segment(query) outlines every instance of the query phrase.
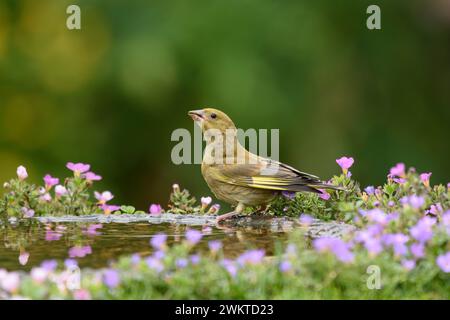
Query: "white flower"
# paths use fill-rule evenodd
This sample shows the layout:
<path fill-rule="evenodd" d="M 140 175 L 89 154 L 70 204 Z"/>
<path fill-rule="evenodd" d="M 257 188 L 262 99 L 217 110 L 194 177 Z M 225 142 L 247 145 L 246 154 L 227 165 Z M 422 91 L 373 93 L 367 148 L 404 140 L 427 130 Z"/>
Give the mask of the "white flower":
<path fill-rule="evenodd" d="M 21 180 L 25 180 L 28 176 L 28 174 L 26 168 L 23 166 L 19 166 L 17 169 L 17 175 L 20 181 Z"/>
<path fill-rule="evenodd" d="M 62 196 L 66 194 L 67 194 L 67 190 L 64 186 L 60 185 L 57 185 L 55 188 L 55 194 L 58 196 Z"/>

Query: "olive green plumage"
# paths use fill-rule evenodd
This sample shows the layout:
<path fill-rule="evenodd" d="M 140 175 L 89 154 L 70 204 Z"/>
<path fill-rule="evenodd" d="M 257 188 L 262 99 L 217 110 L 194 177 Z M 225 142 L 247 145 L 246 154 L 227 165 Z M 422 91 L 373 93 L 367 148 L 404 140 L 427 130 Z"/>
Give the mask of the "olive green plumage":
<path fill-rule="evenodd" d="M 316 188 L 340 189 L 340 188 L 323 183 L 318 177 L 298 170 L 280 162 L 258 156 L 247 151 L 238 141 L 234 123 L 226 114 L 219 110 L 210 108 L 200 110 L 190 111 L 189 114 L 200 126 L 207 142 L 201 170 L 203 176 L 211 190 L 217 198 L 233 205 L 241 204 L 240 211 L 246 206 L 252 206 L 265 205 L 271 202 L 280 191 L 288 191 L 299 192 L 303 191 L 321 193 Z"/>

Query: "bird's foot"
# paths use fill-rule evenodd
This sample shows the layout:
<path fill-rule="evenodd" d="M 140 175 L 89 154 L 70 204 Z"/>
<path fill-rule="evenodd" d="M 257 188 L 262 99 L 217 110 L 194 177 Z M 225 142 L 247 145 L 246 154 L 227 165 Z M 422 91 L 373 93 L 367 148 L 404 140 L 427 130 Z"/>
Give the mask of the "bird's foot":
<path fill-rule="evenodd" d="M 222 221 L 230 218 L 240 213 L 238 212 L 233 211 L 228 213 L 218 216 L 216 219 L 217 224 L 218 223 Z"/>

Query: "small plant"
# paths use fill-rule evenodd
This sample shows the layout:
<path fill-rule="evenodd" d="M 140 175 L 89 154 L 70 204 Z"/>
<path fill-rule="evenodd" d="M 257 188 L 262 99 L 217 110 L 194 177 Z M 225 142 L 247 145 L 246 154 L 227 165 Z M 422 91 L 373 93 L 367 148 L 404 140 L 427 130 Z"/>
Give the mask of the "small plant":
<path fill-rule="evenodd" d="M 101 192 L 94 192 L 94 201 L 90 190 L 94 183 L 102 179 L 102 177 L 90 171 L 90 165 L 81 163 L 75 163 L 69 162 L 66 166 L 69 170 L 73 172 L 73 176 L 61 180 L 48 174 L 43 179 L 44 185 L 38 186 L 27 182 L 28 174 L 25 167 L 19 166 L 17 170 L 17 178 L 11 180 L 2 185 L 6 190 L 0 202 L 0 215 L 4 215 L 8 217 L 29 218 L 42 215 L 78 215 L 98 213 L 103 213 L 107 214 L 119 210 L 119 206 L 111 205 L 107 203 L 115 197 L 109 191 Z"/>

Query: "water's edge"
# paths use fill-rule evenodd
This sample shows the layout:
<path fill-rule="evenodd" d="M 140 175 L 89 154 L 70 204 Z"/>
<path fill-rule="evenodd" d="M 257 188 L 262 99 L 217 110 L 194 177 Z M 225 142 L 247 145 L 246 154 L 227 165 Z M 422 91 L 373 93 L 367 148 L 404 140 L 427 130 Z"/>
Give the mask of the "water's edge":
<path fill-rule="evenodd" d="M 228 228 L 251 229 L 266 229 L 272 232 L 288 232 L 294 229 L 301 228 L 305 230 L 306 235 L 312 238 L 327 237 L 340 237 L 356 229 L 353 225 L 332 221 L 330 222 L 314 219 L 307 226 L 300 224 L 298 219 L 286 217 L 276 217 L 255 215 L 245 216 L 239 216 L 223 221 L 219 224 L 216 223 L 216 216 L 206 215 L 194 215 L 182 214 L 164 213 L 159 215 L 141 214 L 132 214 L 106 215 L 98 214 L 79 216 L 44 216 L 36 217 L 37 220 L 43 223 L 120 223 L 147 222 L 151 224 L 161 224 L 166 223 L 193 226 L 203 226 L 207 225 Z"/>

